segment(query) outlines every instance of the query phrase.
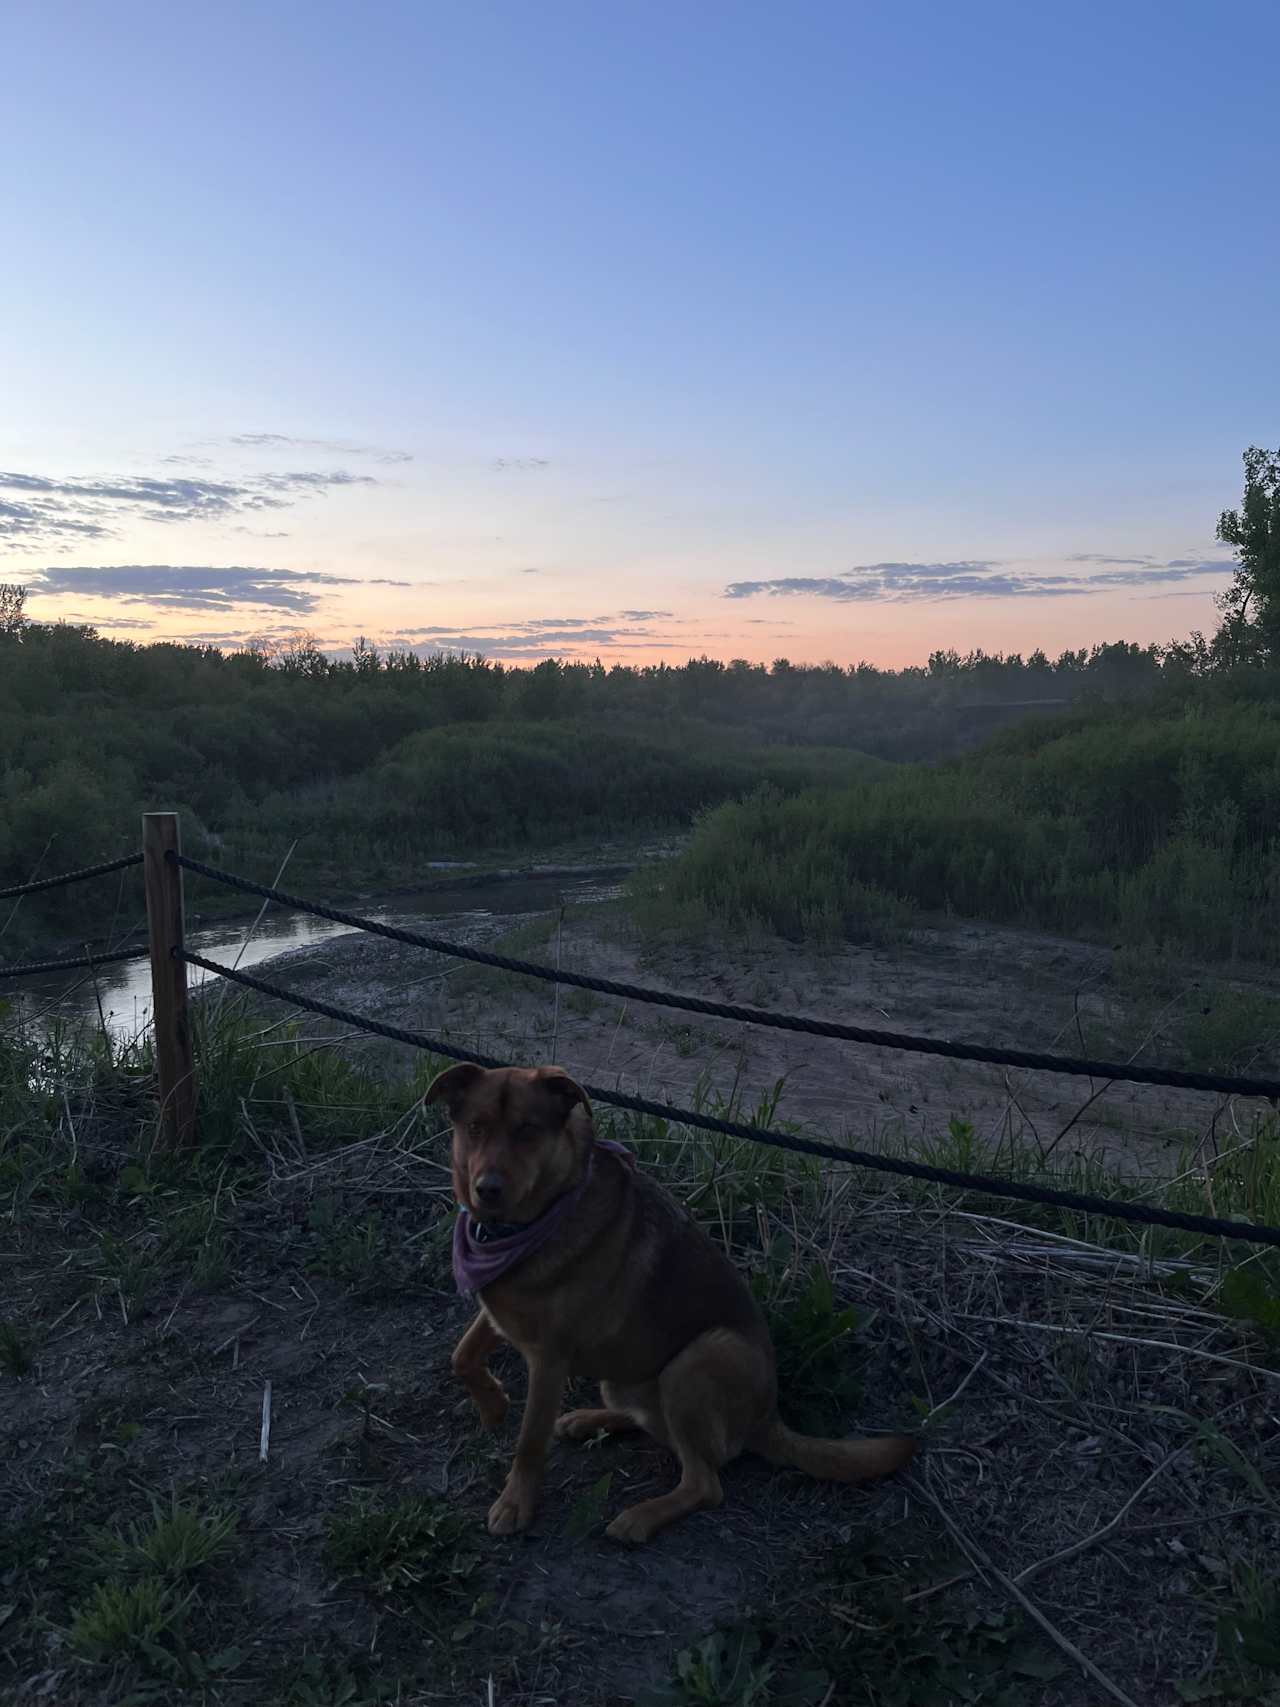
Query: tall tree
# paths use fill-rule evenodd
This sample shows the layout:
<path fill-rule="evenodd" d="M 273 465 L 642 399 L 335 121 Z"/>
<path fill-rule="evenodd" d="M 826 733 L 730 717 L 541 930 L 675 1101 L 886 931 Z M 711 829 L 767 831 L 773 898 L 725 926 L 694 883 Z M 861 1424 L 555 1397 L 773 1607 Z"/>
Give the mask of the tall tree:
<path fill-rule="evenodd" d="M 0 635 L 19 633 L 25 623 L 25 613 L 26 587 L 21 584 L 6 583 L 0 582 Z"/>
<path fill-rule="evenodd" d="M 1239 562 L 1230 588 L 1216 599 L 1223 621 L 1216 641 L 1229 662 L 1256 660 L 1280 665 L 1280 453 L 1252 446 L 1244 452 L 1245 484 L 1241 509 L 1224 511 L 1218 521 L 1217 538 L 1237 549 Z"/>

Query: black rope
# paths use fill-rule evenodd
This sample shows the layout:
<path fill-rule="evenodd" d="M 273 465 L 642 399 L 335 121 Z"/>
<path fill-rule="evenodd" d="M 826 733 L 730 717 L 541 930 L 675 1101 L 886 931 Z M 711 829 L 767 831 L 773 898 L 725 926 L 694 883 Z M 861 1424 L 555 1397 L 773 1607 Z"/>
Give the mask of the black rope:
<path fill-rule="evenodd" d="M 72 871 L 41 880 L 6 888 L 0 890 L 0 900 L 60 887 L 127 868 L 142 863 L 142 853 L 134 853 L 105 863 Z"/>
<path fill-rule="evenodd" d="M 717 1018 L 895 1050 L 1041 1071 L 1276 1100 L 1280 1098 L 1280 1081 L 1159 1067 L 1101 1061 L 937 1039 L 853 1026 L 682 995 L 555 968 L 392 926 L 238 877 L 171 851 L 165 857 L 213 880 L 297 910 L 391 940 L 537 979 Z"/>
<path fill-rule="evenodd" d="M 991 1176 L 973 1174 L 829 1144 L 692 1111 L 614 1090 L 588 1085 L 583 1087 L 593 1101 L 767 1146 L 994 1196 L 1050 1205 L 1148 1225 L 1168 1226 L 1190 1232 L 1280 1247 L 1280 1227 L 1191 1214 Z M 176 949 L 178 957 L 250 989 L 362 1031 L 449 1058 L 494 1068 L 511 1065 L 492 1057 L 462 1050 L 446 1042 L 366 1017 L 267 982 L 184 949 Z"/>
<path fill-rule="evenodd" d="M 57 959 L 42 962 L 22 963 L 5 966 L 0 964 L 0 980 L 67 970 L 89 969 L 108 964 L 134 960 L 147 957 L 150 949 L 143 947 L 86 956 Z"/>

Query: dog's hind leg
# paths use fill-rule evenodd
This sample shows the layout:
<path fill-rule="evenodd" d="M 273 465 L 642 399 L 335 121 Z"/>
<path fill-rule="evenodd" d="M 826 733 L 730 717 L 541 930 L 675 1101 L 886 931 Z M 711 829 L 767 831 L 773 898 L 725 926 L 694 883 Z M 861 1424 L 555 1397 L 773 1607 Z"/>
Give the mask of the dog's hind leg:
<path fill-rule="evenodd" d="M 761 1409 L 772 1399 L 768 1358 L 742 1336 L 721 1328 L 698 1337 L 665 1368 L 658 1381 L 663 1436 L 680 1461 L 681 1479 L 672 1492 L 625 1509 L 605 1531 L 613 1539 L 629 1543 L 644 1543 L 673 1521 L 700 1508 L 719 1506 L 724 1498 L 718 1470 L 740 1453 Z"/>
<path fill-rule="evenodd" d="M 586 1408 L 565 1413 L 558 1418 L 555 1425 L 555 1433 L 558 1438 L 580 1441 L 589 1440 L 602 1430 L 608 1433 L 619 1433 L 638 1430 L 642 1426 L 631 1413 L 622 1410 L 600 1408 L 596 1409 Z"/>

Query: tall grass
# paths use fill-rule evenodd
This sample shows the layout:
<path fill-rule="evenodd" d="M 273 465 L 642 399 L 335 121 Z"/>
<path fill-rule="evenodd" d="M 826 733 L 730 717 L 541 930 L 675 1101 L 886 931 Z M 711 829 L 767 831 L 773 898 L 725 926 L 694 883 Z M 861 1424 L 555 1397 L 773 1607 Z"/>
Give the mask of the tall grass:
<path fill-rule="evenodd" d="M 898 767 L 838 788 L 804 790 L 789 797 L 769 788 L 705 815 L 685 856 L 638 879 L 634 893 L 638 911 L 649 924 L 764 927 L 793 938 L 861 938 L 918 910 L 1107 936 L 1132 945 L 1166 946 L 1207 956 L 1270 955 L 1280 948 L 1280 705 L 1230 702 L 1155 712 L 1097 712 L 1015 730 L 978 753 L 941 767 Z"/>

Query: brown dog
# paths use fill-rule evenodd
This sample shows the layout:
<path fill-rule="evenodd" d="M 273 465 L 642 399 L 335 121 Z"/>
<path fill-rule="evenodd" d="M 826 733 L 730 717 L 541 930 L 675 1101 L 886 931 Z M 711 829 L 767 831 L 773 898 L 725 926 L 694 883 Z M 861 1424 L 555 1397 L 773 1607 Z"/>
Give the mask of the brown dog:
<path fill-rule="evenodd" d="M 423 1101 L 445 1101 L 453 1126 L 453 1184 L 461 1212 L 455 1236 L 455 1271 L 461 1288 L 478 1291 L 480 1310 L 453 1353 L 453 1368 L 472 1396 L 485 1427 L 496 1428 L 506 1415 L 508 1397 L 487 1367 L 487 1357 L 503 1338 L 519 1348 L 529 1368 L 528 1397 L 512 1467 L 487 1520 L 492 1534 L 525 1529 L 534 1517 L 550 1435 L 583 1441 L 601 1430 L 643 1429 L 677 1454 L 682 1476 L 674 1491 L 625 1509 L 607 1528 L 611 1538 L 638 1544 L 689 1511 L 722 1503 L 719 1468 L 745 1450 L 824 1478 L 848 1482 L 890 1474 L 911 1460 L 916 1442 L 901 1436 L 851 1442 L 800 1437 L 778 1416 L 774 1352 L 759 1307 L 726 1256 L 661 1188 L 637 1169 L 623 1150 L 595 1139 L 587 1097 L 566 1073 L 555 1067 L 491 1070 L 463 1063 L 439 1074 Z M 558 1414 L 569 1376 L 598 1378 L 604 1407 Z"/>

